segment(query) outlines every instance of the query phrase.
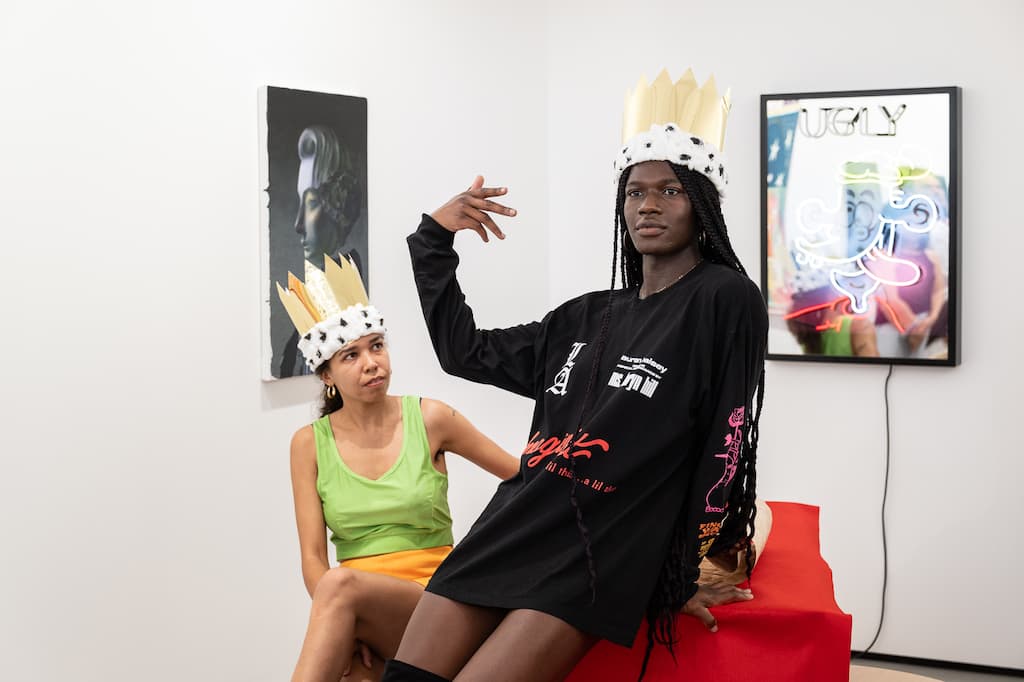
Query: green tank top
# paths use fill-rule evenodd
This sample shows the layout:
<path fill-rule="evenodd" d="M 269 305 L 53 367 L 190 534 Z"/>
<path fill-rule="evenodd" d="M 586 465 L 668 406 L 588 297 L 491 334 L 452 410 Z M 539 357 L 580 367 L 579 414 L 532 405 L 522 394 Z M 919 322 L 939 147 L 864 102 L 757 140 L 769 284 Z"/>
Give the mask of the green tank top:
<path fill-rule="evenodd" d="M 328 417 L 324 416 L 313 423 L 317 455 L 317 489 L 322 502 L 323 515 L 339 562 L 352 558 L 453 544 L 451 517 L 447 500 L 447 477 L 433 466 L 418 396 L 402 396 L 403 439 L 399 455 L 392 467 L 376 480 L 363 477 L 349 469 L 339 454 Z"/>
<path fill-rule="evenodd" d="M 824 330 L 821 335 L 822 354 L 828 356 L 839 356 L 848 357 L 853 356 L 853 351 L 851 334 L 852 330 L 852 318 L 844 315 L 841 319 L 840 329 L 838 330 L 831 328 Z"/>

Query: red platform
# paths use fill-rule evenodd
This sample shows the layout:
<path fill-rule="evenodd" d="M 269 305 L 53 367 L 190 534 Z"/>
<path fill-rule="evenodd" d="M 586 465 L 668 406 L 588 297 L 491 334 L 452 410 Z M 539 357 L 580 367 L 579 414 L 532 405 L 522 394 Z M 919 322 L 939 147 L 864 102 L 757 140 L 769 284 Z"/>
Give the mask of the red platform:
<path fill-rule="evenodd" d="M 676 664 L 661 644 L 654 647 L 645 679 L 650 682 L 687 681 L 714 682 L 849 682 L 852 617 L 842 612 L 835 602 L 831 570 L 820 555 L 818 507 L 786 502 L 769 502 L 773 518 L 770 534 L 753 573 L 750 586 L 754 600 L 712 608 L 720 629 L 712 634 L 694 618 L 680 615 L 677 620 Z M 647 624 L 642 625 L 631 650 L 603 641 L 598 643 L 569 676 L 569 682 L 629 682 L 637 679 L 646 645 Z"/>

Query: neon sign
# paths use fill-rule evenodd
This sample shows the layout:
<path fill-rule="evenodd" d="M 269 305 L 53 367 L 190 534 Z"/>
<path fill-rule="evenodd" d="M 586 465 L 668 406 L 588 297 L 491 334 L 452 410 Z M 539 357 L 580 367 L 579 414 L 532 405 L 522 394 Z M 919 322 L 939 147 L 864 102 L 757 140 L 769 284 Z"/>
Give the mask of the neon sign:
<path fill-rule="evenodd" d="M 922 279 L 922 267 L 915 262 L 894 256 L 897 234 L 903 231 L 918 234 L 928 233 L 934 228 L 938 218 L 938 207 L 928 195 L 918 193 L 907 195 L 900 187 L 905 181 L 929 176 L 929 171 L 919 169 L 910 173 L 851 172 L 844 170 L 840 174 L 847 189 L 847 221 L 839 221 L 842 206 L 828 206 L 819 198 L 806 199 L 799 204 L 797 211 L 800 232 L 794 240 L 794 259 L 797 265 L 825 272 L 833 287 L 848 299 L 853 313 L 862 315 L 868 312 L 870 298 L 880 286 L 903 287 L 914 285 Z M 888 198 L 870 220 L 862 220 L 858 211 L 867 205 L 859 200 L 851 185 L 863 184 L 867 180 L 875 182 Z M 846 223 L 843 228 L 836 227 L 839 222 Z M 852 200 L 856 202 L 852 209 L 848 202 Z"/>
<path fill-rule="evenodd" d="M 801 108 L 798 120 L 798 128 L 801 134 L 807 137 L 816 138 L 829 134 L 848 137 L 858 131 L 862 136 L 891 137 L 896 135 L 896 123 L 907 110 L 907 104 L 901 104 L 891 112 L 885 104 L 878 106 L 886 125 L 885 132 L 872 132 L 870 128 L 871 113 L 867 107 L 822 107 L 817 110 L 817 122 L 813 133 L 810 128 L 810 116 L 807 108 Z"/>

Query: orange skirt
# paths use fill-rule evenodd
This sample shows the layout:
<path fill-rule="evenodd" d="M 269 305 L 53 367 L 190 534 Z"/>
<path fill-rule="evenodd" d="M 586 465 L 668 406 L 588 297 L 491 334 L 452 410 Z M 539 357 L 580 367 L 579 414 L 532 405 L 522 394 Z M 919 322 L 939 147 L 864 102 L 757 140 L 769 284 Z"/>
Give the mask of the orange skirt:
<path fill-rule="evenodd" d="M 409 550 L 349 559 L 344 561 L 340 565 L 348 568 L 381 574 L 413 581 L 425 586 L 442 561 L 448 556 L 452 549 L 451 545 L 423 549 Z"/>

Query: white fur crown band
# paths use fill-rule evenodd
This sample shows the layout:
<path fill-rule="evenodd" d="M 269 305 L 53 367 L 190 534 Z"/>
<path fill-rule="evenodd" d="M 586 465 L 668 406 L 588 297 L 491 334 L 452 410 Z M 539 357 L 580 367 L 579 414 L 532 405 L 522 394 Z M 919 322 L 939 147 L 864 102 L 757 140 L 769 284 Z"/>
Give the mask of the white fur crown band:
<path fill-rule="evenodd" d="M 299 338 L 298 347 L 304 356 L 307 367 L 313 372 L 343 347 L 364 336 L 375 334 L 385 335 L 384 319 L 379 311 L 374 307 L 355 304 L 330 317 L 317 323 L 305 334 Z"/>
<path fill-rule="evenodd" d="M 725 170 L 725 160 L 715 145 L 706 142 L 696 135 L 681 129 L 674 122 L 664 124 L 652 124 L 648 131 L 638 133 L 628 140 L 617 155 L 614 165 L 616 184 L 625 168 L 647 161 L 665 161 L 686 167 L 707 177 L 712 181 L 721 199 L 724 199 L 728 176 Z"/>

